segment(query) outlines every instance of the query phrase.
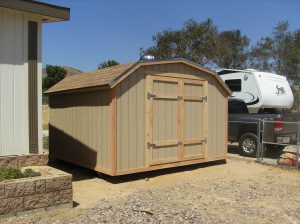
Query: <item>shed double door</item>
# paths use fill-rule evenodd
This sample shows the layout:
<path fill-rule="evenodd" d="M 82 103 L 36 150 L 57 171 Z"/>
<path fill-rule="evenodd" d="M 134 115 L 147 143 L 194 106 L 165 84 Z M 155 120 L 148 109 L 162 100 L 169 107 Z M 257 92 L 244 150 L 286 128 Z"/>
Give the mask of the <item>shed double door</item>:
<path fill-rule="evenodd" d="M 186 79 L 157 76 L 148 76 L 148 87 L 147 98 L 149 113 L 149 124 L 147 133 L 147 137 L 149 154 L 149 164 L 154 165 L 203 158 L 205 157 L 206 129 L 205 123 L 207 114 L 204 112 L 207 101 L 207 96 L 205 95 L 206 81 Z"/>

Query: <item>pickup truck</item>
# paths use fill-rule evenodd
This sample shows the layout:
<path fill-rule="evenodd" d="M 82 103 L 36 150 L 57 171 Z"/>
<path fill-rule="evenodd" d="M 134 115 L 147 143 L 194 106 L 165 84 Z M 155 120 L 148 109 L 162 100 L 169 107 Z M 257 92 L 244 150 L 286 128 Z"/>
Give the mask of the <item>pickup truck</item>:
<path fill-rule="evenodd" d="M 239 148 L 242 154 L 248 156 L 255 156 L 257 151 L 258 140 L 265 143 L 264 146 L 267 149 L 272 149 L 283 150 L 287 144 L 296 144 L 297 140 L 297 133 L 298 127 L 296 123 L 284 123 L 287 122 L 299 122 L 299 114 L 282 114 L 270 109 L 261 110 L 260 113 L 249 113 L 245 102 L 241 99 L 229 97 L 228 100 L 228 141 L 233 142 L 239 142 Z M 259 123 L 261 132 L 258 139 L 258 133 Z M 264 120 L 267 122 L 259 122 L 259 120 Z"/>

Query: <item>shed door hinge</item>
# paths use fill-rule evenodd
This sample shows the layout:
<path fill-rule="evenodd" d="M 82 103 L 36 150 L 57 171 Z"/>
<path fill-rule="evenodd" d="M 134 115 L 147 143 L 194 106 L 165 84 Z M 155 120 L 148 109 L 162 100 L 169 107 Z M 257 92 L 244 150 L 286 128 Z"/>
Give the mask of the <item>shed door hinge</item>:
<path fill-rule="evenodd" d="M 149 92 L 147 93 L 148 99 L 156 97 L 156 95 L 152 93 Z"/>
<path fill-rule="evenodd" d="M 206 96 L 204 97 L 203 97 L 200 99 L 206 102 L 208 101 L 208 97 Z"/>
<path fill-rule="evenodd" d="M 148 148 L 154 148 L 156 145 L 153 143 L 147 142 Z"/>

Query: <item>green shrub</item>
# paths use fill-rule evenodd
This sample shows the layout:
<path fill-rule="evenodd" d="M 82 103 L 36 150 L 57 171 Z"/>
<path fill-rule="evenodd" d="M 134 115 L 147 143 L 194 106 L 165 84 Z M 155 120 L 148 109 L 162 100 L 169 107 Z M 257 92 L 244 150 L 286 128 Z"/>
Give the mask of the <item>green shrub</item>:
<path fill-rule="evenodd" d="M 12 179 L 16 179 L 30 177 L 41 176 L 41 174 L 40 172 L 36 172 L 31 169 L 24 169 L 26 170 L 22 172 L 21 168 L 11 167 L 7 167 L 3 168 L 0 168 L 0 181 Z"/>
<path fill-rule="evenodd" d="M 22 178 L 23 176 L 22 172 L 20 168 L 13 168 L 9 167 L 11 168 L 0 168 L 0 181 L 6 180 L 9 179 L 15 179 Z"/>
<path fill-rule="evenodd" d="M 45 149 L 49 149 L 49 136 L 44 136 L 43 139 L 43 148 Z"/>
<path fill-rule="evenodd" d="M 23 172 L 23 177 L 32 177 L 41 176 L 41 173 L 40 172 L 36 172 L 33 170 L 29 168 L 27 170 L 26 168 Z"/>

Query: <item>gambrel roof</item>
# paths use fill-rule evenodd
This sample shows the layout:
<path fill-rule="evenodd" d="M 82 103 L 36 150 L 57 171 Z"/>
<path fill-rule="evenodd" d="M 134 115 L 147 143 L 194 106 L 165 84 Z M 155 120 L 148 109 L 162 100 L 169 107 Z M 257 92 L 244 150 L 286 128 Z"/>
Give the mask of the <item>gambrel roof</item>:
<path fill-rule="evenodd" d="M 72 90 L 78 90 L 86 88 L 99 87 L 103 87 L 104 89 L 108 89 L 112 88 L 120 82 L 124 78 L 132 73 L 141 66 L 150 65 L 168 64 L 175 63 L 182 63 L 192 67 L 210 75 L 214 77 L 221 85 L 226 91 L 231 96 L 231 91 L 228 87 L 218 75 L 213 71 L 209 69 L 203 67 L 190 61 L 180 58 L 173 58 L 175 59 L 152 60 L 148 60 L 135 62 L 131 62 L 124 64 L 114 66 L 96 70 L 91 72 L 70 76 L 65 78 L 45 92 L 46 94 L 50 94 L 60 92 Z"/>

